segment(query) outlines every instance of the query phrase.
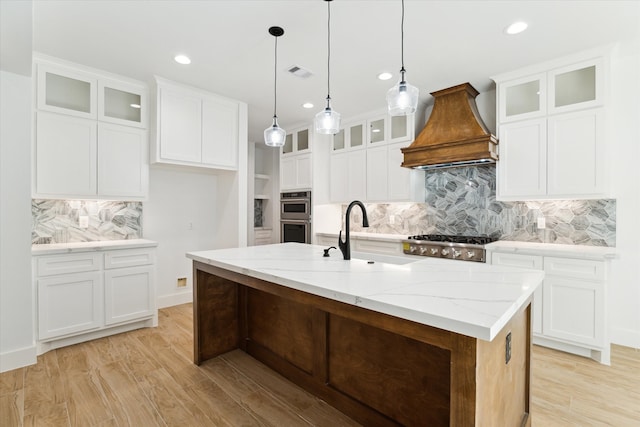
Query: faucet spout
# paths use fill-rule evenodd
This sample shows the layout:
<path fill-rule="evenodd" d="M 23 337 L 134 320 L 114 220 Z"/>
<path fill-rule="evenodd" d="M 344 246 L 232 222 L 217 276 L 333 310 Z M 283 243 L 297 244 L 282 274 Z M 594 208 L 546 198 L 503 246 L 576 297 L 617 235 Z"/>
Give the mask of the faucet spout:
<path fill-rule="evenodd" d="M 363 214 L 363 227 L 369 227 L 368 219 L 367 214 L 365 207 L 363 203 L 357 200 L 351 202 L 347 208 L 346 212 L 345 225 L 345 242 L 342 241 L 342 230 L 340 230 L 339 237 L 338 245 L 343 255 L 344 260 L 350 260 L 350 216 L 351 210 L 355 205 L 359 206 Z"/>

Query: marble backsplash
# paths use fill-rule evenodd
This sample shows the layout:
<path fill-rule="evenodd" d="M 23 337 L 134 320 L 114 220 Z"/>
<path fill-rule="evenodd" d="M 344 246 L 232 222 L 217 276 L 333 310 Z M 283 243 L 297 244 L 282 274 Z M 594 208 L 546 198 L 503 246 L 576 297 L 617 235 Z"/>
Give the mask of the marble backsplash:
<path fill-rule="evenodd" d="M 254 227 L 263 227 L 264 219 L 264 206 L 263 199 L 254 199 Z"/>
<path fill-rule="evenodd" d="M 40 200 L 32 199 L 32 244 L 60 243 L 113 240 L 142 238 L 142 202 L 71 200 Z M 80 228 L 80 216 L 88 216 L 88 228 Z"/>
<path fill-rule="evenodd" d="M 425 182 L 425 203 L 366 204 L 370 228 L 362 228 L 361 214 L 358 208 L 352 210 L 351 231 L 411 235 L 419 234 L 486 235 L 503 240 L 615 247 L 616 243 L 616 199 L 501 202 L 496 200 L 495 166 L 473 166 L 426 172 Z M 546 221 L 546 229 L 538 229 L 536 220 L 543 216 Z M 346 209 L 342 206 L 343 218 Z"/>

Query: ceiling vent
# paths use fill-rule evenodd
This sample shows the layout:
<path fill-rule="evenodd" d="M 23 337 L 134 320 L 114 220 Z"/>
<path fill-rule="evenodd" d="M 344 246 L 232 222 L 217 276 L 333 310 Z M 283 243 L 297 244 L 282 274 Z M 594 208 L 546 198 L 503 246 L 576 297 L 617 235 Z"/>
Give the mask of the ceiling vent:
<path fill-rule="evenodd" d="M 314 74 L 310 71 L 300 66 L 294 65 L 287 69 L 287 71 L 297 77 L 305 79 L 313 75 Z"/>

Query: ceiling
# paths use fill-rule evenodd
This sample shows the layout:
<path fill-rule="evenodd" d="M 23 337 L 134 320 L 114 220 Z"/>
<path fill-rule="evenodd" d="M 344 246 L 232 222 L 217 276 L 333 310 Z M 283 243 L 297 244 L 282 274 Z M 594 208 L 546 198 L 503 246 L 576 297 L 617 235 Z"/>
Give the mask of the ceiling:
<path fill-rule="evenodd" d="M 327 90 L 327 2 L 321 0 L 139 1 L 78 1 L 34 0 L 33 5 L 33 49 L 38 52 L 149 82 L 157 75 L 246 102 L 249 106 L 249 139 L 261 142 L 263 130 L 270 125 L 273 109 L 274 39 L 266 30 L 273 25 L 283 26 L 285 33 L 278 41 L 278 114 L 280 125 L 285 129 L 311 122 L 315 114 L 323 108 Z M 445 1 L 405 0 L 405 57 L 407 81 L 421 89 L 420 101 L 423 106 L 432 100 L 431 92 L 468 81 L 482 93 L 493 88 L 490 76 L 618 40 L 640 37 L 640 1 Z M 336 0 L 331 2 L 331 92 L 333 108 L 345 118 L 361 113 L 385 108 L 385 93 L 397 80 L 400 63 L 401 0 Z M 528 31 L 509 37 L 503 32 L 506 26 L 518 19 L 529 23 Z M 293 64 L 314 72 L 312 77 L 301 79 L 285 72 Z M 172 61 L 177 53 L 187 54 L 193 61 L 187 67 Z M 375 76 L 382 71 L 394 72 L 393 80 L 381 81 Z M 304 101 L 316 104 L 312 109 L 302 109 Z"/>

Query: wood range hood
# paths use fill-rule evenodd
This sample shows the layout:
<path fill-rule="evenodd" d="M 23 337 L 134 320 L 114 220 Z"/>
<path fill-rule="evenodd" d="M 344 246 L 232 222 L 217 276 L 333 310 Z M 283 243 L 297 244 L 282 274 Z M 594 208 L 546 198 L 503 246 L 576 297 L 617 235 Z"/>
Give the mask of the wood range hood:
<path fill-rule="evenodd" d="M 431 93 L 435 100 L 432 112 L 425 126 L 411 145 L 401 150 L 404 155 L 403 167 L 422 169 L 431 169 L 494 163 L 498 160 L 497 148 L 498 142 L 497 138 L 491 134 L 478 113 L 475 97 L 480 93 L 467 82 L 456 86 Z"/>

